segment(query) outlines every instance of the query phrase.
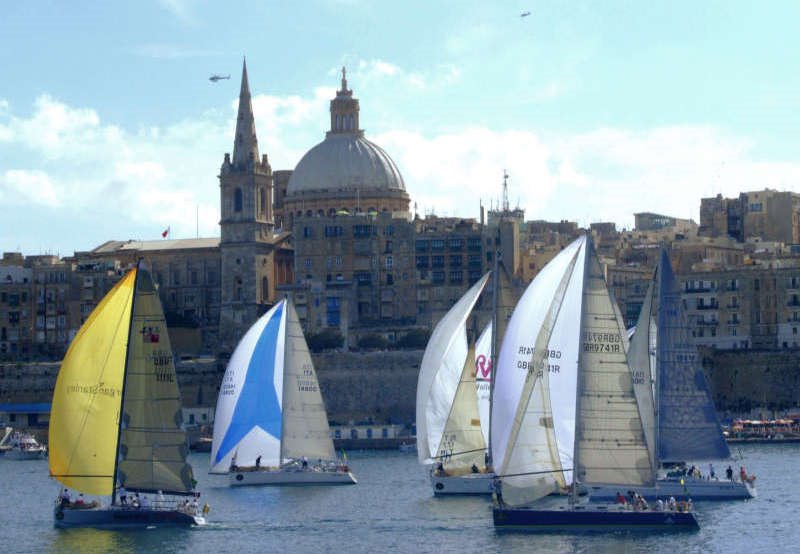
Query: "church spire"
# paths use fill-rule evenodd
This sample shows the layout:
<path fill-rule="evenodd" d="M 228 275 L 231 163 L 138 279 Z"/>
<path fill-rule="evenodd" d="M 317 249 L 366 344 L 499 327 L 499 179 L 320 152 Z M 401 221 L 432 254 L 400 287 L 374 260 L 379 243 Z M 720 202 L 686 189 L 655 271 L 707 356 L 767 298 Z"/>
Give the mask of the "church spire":
<path fill-rule="evenodd" d="M 327 135 L 336 134 L 355 134 L 362 135 L 363 131 L 359 127 L 359 100 L 353 97 L 353 91 L 347 88 L 346 68 L 342 66 L 341 89 L 337 91 L 336 96 L 330 103 L 331 127 Z"/>
<path fill-rule="evenodd" d="M 259 154 L 248 77 L 246 64 L 246 60 L 243 60 L 243 67 L 234 145 L 233 154 L 233 165 L 239 167 L 245 167 L 250 163 L 257 163 L 259 159 Z"/>

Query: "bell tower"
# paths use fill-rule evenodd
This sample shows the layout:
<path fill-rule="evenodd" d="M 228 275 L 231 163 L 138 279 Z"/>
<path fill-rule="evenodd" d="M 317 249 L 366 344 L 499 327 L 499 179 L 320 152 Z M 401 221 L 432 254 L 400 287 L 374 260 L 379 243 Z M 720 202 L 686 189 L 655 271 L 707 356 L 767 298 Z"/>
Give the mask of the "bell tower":
<path fill-rule="evenodd" d="M 273 181 L 272 170 L 266 154 L 260 157 L 249 85 L 246 60 L 243 65 L 238 111 L 232 156 L 226 152 L 220 171 L 221 217 L 220 223 L 221 231 L 220 249 L 221 255 L 220 339 L 219 351 L 231 352 L 247 328 L 272 304 L 271 291 L 275 289 L 272 280 L 274 273 L 274 222 L 272 208 Z"/>

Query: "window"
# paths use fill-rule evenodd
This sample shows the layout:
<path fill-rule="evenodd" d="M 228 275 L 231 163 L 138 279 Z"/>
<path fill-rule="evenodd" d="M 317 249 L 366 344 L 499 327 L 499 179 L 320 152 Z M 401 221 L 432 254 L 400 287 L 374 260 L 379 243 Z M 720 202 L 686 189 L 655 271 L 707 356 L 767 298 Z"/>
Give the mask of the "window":
<path fill-rule="evenodd" d="M 435 239 L 431 240 L 431 250 L 438 250 L 436 251 L 444 250 L 445 243 L 444 239 Z"/>
<path fill-rule="evenodd" d="M 393 256 L 389 255 L 387 255 L 385 259 L 385 264 L 386 270 L 392 270 L 393 268 Z"/>
<path fill-rule="evenodd" d="M 234 212 L 241 212 L 243 207 L 243 194 L 241 188 L 236 188 L 234 194 Z"/>

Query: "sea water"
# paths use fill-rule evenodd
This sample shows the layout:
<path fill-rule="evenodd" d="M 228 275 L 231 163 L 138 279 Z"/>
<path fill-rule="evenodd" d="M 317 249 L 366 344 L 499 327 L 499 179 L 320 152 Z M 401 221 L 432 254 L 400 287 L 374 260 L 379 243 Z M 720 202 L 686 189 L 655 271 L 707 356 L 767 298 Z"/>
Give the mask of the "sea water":
<path fill-rule="evenodd" d="M 740 464 L 757 476 L 758 498 L 749 501 L 697 502 L 695 506 L 701 530 L 677 533 L 535 534 L 494 530 L 489 497 L 434 498 L 425 471 L 414 454 L 382 451 L 348 452 L 348 460 L 359 481 L 358 485 L 302 487 L 228 487 L 226 476 L 207 475 L 208 455 L 192 454 L 190 458 L 204 502 L 211 505 L 207 526 L 188 529 L 151 529 L 135 531 L 106 531 L 86 529 L 61 530 L 53 528 L 52 506 L 60 486 L 48 476 L 47 461 L 16 461 L 0 459 L 0 544 L 7 553 L 27 552 L 224 553 L 278 552 L 287 554 L 348 552 L 451 553 L 527 552 L 722 553 L 794 552 L 800 540 L 800 445 L 796 444 L 745 445 L 734 451 L 744 459 L 731 462 L 737 472 Z M 716 472 L 723 475 L 728 463 L 716 462 Z"/>

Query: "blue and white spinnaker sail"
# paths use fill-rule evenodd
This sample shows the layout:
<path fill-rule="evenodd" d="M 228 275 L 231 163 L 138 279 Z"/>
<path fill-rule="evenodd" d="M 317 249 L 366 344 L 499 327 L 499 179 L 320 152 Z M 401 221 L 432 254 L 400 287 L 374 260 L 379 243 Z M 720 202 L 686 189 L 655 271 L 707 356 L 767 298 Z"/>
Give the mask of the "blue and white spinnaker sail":
<path fill-rule="evenodd" d="M 232 464 L 240 466 L 254 466 L 258 457 L 262 466 L 279 466 L 281 461 L 282 411 L 285 345 L 286 301 L 281 301 L 259 319 L 246 333 L 237 346 L 229 362 L 221 385 L 216 409 L 211 458 L 211 473 L 227 473 Z"/>

